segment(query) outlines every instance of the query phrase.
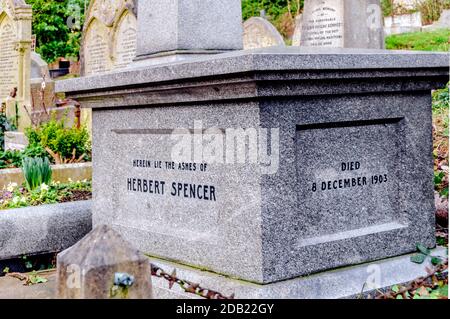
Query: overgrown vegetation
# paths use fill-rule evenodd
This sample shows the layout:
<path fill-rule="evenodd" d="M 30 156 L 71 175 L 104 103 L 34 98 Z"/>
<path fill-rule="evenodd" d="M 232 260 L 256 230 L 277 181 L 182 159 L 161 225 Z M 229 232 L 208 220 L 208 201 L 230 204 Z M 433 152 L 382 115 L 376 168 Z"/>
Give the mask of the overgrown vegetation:
<path fill-rule="evenodd" d="M 79 128 L 75 127 L 65 127 L 65 120 L 59 120 L 53 119 L 48 122 L 44 123 L 37 127 L 31 127 L 26 130 L 26 135 L 29 141 L 29 144 L 24 151 L 14 151 L 10 150 L 6 151 L 0 150 L 0 169 L 11 168 L 17 168 L 22 167 L 22 163 L 25 158 L 48 158 L 51 164 L 61 164 L 86 162 L 91 160 L 91 144 L 88 130 L 84 127 Z"/>
<path fill-rule="evenodd" d="M 277 28 L 285 38 L 289 38 L 293 33 L 295 26 L 295 17 L 302 11 L 304 0 L 242 0 L 243 19 L 246 20 L 253 16 L 260 16 L 261 11 L 264 10 L 266 16 Z"/>
<path fill-rule="evenodd" d="M 92 189 L 90 181 L 85 180 L 75 182 L 71 181 L 67 183 L 53 182 L 48 184 L 44 183 L 32 190 L 31 191 L 26 187 L 12 183 L 7 186 L 4 190 L 0 190 L 0 210 L 25 207 L 30 206 L 34 206 L 81 200 L 86 200 L 91 198 Z"/>
<path fill-rule="evenodd" d="M 443 197 L 448 197 L 449 177 L 448 179 L 449 167 L 448 157 L 449 149 L 449 105 L 450 101 L 449 94 L 449 88 L 448 85 L 445 89 L 438 90 L 433 93 L 433 126 L 434 148 L 433 154 L 434 158 L 435 184 L 436 190 Z"/>
<path fill-rule="evenodd" d="M 422 17 L 422 22 L 424 25 L 431 24 L 435 21 L 439 20 L 441 13 L 444 9 L 450 9 L 450 0 L 425 0 L 423 1 L 418 1 L 416 6 L 416 10 L 420 12 Z"/>
<path fill-rule="evenodd" d="M 385 17 L 388 16 L 392 16 L 394 13 L 394 8 L 393 1 L 391 0 L 381 0 L 383 14 Z"/>
<path fill-rule="evenodd" d="M 66 128 L 64 119 L 60 120 L 53 119 L 48 122 L 44 123 L 37 127 L 31 127 L 26 130 L 26 135 L 29 141 L 29 145 L 26 150 L 26 152 L 35 154 L 28 154 L 34 157 L 38 154 L 46 154 L 46 156 L 51 158 L 53 163 L 58 164 L 72 163 L 86 161 L 90 161 L 91 148 L 88 130 L 83 125 L 80 129 L 76 127 Z"/>
<path fill-rule="evenodd" d="M 81 34 L 81 28 L 84 21 L 84 0 L 25 0 L 28 4 L 32 5 L 33 11 L 32 33 L 36 35 L 36 51 L 48 62 L 53 62 L 59 57 L 73 57 L 78 58 L 80 46 Z"/>
<path fill-rule="evenodd" d="M 393 35 L 386 37 L 386 48 L 393 50 L 410 50 L 433 51 L 439 51 L 448 52 L 450 49 L 449 39 L 450 35 L 450 29 L 440 29 L 435 31 L 425 32 L 407 33 L 405 34 Z"/>
<path fill-rule="evenodd" d="M 23 156 L 22 152 L 18 151 L 13 151 L 7 150 L 9 151 L 0 151 L 0 169 L 13 168 L 21 167 Z"/>
<path fill-rule="evenodd" d="M 441 14 L 442 10 L 446 9 L 450 9 L 450 0 L 428 0 L 416 1 L 414 8 L 406 8 L 398 5 L 394 5 L 394 0 L 382 0 L 382 8 L 384 16 L 400 15 L 405 14 L 410 14 L 414 12 L 420 12 L 422 17 L 422 23 L 425 25 L 430 24 L 439 19 Z"/>

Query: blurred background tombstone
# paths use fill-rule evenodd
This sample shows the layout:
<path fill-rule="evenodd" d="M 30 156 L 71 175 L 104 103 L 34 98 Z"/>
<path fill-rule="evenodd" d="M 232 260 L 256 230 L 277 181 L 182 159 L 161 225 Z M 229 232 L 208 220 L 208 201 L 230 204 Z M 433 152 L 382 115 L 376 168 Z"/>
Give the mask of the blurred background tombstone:
<path fill-rule="evenodd" d="M 282 36 L 278 31 L 273 24 L 272 24 L 267 20 L 261 17 L 252 17 L 244 22 L 244 34 L 243 38 L 245 50 L 261 48 L 275 46 L 285 46 L 284 40 Z"/>

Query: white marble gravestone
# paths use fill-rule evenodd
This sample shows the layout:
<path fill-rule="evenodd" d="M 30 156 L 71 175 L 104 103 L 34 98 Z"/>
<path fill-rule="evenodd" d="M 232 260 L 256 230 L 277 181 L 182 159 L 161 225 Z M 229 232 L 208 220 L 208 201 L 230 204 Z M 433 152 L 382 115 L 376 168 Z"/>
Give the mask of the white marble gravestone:
<path fill-rule="evenodd" d="M 384 34 L 381 5 L 379 0 L 305 0 L 302 22 L 300 46 L 321 47 L 360 48 L 365 48 L 380 49 L 384 48 Z"/>

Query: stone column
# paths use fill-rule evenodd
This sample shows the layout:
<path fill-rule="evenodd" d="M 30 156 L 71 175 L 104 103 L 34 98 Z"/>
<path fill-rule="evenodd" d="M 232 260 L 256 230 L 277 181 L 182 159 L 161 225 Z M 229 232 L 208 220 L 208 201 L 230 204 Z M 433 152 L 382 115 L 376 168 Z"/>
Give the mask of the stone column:
<path fill-rule="evenodd" d="M 243 38 L 241 4 L 241 0 L 153 0 L 151 1 L 140 1 L 138 7 L 138 39 L 136 64 L 142 65 L 157 64 L 184 60 L 202 56 L 234 50 L 241 50 L 243 46 Z"/>
<path fill-rule="evenodd" d="M 17 63 L 15 71 L 17 74 L 16 82 L 14 83 L 17 88 L 17 93 L 15 98 L 8 98 L 6 102 L 7 115 L 11 117 L 16 115 L 16 102 L 18 106 L 18 112 L 19 118 L 18 122 L 19 130 L 22 130 L 31 124 L 31 121 L 26 109 L 31 110 L 31 104 L 30 78 L 31 62 L 30 56 L 31 52 L 31 34 L 32 10 L 31 6 L 26 4 L 22 1 L 14 2 L 15 7 L 8 3 L 5 7 L 7 9 L 6 13 L 13 22 L 16 38 L 14 45 L 14 49 L 17 53 Z M 10 55 L 14 55 L 13 51 Z"/>

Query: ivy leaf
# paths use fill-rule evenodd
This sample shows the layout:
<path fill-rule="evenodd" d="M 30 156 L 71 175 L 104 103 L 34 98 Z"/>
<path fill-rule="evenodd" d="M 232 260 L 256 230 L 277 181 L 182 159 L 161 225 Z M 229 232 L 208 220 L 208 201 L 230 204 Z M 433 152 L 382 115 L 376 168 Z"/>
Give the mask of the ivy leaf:
<path fill-rule="evenodd" d="M 420 253 L 414 255 L 410 257 L 411 262 L 419 264 L 422 264 L 425 260 L 427 256 L 427 255 Z"/>
<path fill-rule="evenodd" d="M 431 252 L 428 248 L 421 244 L 417 244 L 416 246 L 418 251 L 422 253 L 422 254 L 429 255 Z"/>
<path fill-rule="evenodd" d="M 38 275 L 37 274 L 34 270 L 31 275 L 29 277 L 28 284 L 31 285 L 43 283 L 45 283 L 49 280 L 45 278 Z"/>
<path fill-rule="evenodd" d="M 397 285 L 393 285 L 395 286 L 392 286 L 391 290 L 396 293 L 400 292 L 399 291 L 399 286 Z"/>
<path fill-rule="evenodd" d="M 442 259 L 438 257 L 434 256 L 431 259 L 431 263 L 435 266 L 442 264 Z"/>

